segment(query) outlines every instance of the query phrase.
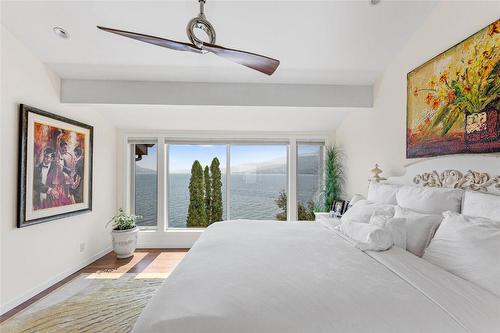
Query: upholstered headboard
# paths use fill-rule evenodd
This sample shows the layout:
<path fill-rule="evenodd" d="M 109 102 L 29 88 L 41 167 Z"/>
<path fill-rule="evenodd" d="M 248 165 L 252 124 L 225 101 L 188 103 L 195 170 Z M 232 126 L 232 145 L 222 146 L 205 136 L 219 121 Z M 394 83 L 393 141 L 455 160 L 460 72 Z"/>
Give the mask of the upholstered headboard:
<path fill-rule="evenodd" d="M 473 191 L 477 191 L 500 195 L 500 156 L 496 155 L 484 156 L 486 155 L 457 155 L 421 160 L 407 165 L 405 175 L 398 177 L 390 177 L 387 182 L 398 184 L 414 184 L 424 186 L 456 188 Z"/>

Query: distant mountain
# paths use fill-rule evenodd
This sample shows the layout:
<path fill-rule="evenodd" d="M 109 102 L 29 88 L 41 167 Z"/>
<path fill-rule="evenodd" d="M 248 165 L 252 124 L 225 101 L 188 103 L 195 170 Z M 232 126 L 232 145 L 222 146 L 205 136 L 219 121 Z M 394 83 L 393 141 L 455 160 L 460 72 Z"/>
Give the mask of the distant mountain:
<path fill-rule="evenodd" d="M 137 166 L 136 164 L 135 169 L 136 174 L 142 175 L 143 174 L 156 174 L 156 171 L 148 168 L 146 168 L 139 166 Z"/>
<path fill-rule="evenodd" d="M 243 164 L 238 166 L 232 167 L 232 173 L 238 173 L 243 174 L 248 173 L 271 174 L 283 174 L 287 172 L 287 165 L 283 163 L 283 159 L 276 159 L 260 163 L 251 163 Z M 320 169 L 320 162 L 316 154 L 309 154 L 307 155 L 300 155 L 298 158 L 298 165 L 299 167 L 297 171 L 298 174 L 318 174 Z"/>
<path fill-rule="evenodd" d="M 249 163 L 231 166 L 231 172 L 235 174 L 251 174 L 255 173 L 262 174 L 283 174 L 287 173 L 287 164 L 283 162 L 283 158 L 279 158 L 259 163 Z M 320 170 L 320 160 L 316 154 L 305 154 L 298 156 L 298 167 L 297 174 L 318 174 Z M 142 167 L 136 166 L 136 170 L 137 174 L 155 174 L 156 171 Z M 191 170 L 170 170 L 170 174 L 175 173 L 189 174 Z"/>
<path fill-rule="evenodd" d="M 318 174 L 320 171 L 320 160 L 316 154 L 306 154 L 298 156 L 298 165 L 297 174 Z"/>

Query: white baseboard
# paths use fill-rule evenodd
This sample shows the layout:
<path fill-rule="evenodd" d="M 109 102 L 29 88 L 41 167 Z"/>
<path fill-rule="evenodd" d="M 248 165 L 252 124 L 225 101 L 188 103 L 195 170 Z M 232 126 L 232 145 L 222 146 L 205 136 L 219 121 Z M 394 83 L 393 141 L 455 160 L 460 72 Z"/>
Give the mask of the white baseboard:
<path fill-rule="evenodd" d="M 110 246 L 94 255 L 74 266 L 70 269 L 57 275 L 25 293 L 18 297 L 5 303 L 0 305 L 0 315 L 3 314 L 33 297 L 34 296 L 41 292 L 74 273 L 100 258 L 111 251 L 112 249 Z"/>

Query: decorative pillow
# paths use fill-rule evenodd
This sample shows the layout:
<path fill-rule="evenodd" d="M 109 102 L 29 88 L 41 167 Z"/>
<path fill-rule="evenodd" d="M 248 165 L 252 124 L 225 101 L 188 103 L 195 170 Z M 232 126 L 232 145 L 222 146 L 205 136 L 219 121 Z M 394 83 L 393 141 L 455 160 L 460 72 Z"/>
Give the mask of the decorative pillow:
<path fill-rule="evenodd" d="M 452 212 L 445 212 L 443 221 L 436 234 L 432 240 L 423 257 L 426 260 L 454 274 L 472 282 L 500 297 L 500 221 L 476 217 L 471 217 Z"/>
<path fill-rule="evenodd" d="M 500 195 L 496 195 L 484 193 L 476 192 L 466 191 L 464 195 L 464 199 L 462 209 L 462 214 L 470 216 L 480 217 L 487 218 L 495 220 L 500 221 Z"/>
<path fill-rule="evenodd" d="M 341 232 L 352 240 L 353 240 L 356 247 L 363 251 L 369 250 L 374 251 L 383 251 L 389 249 L 393 244 L 392 235 L 386 230 L 378 226 L 365 223 L 359 223 L 353 222 L 344 224 L 338 227 Z"/>
<path fill-rule="evenodd" d="M 421 213 L 430 214 L 441 214 L 445 211 L 461 212 L 461 203 L 463 195 L 463 191 L 458 189 L 439 188 L 412 186 L 401 186 L 396 194 L 397 204 L 402 207 L 410 209 Z"/>
<path fill-rule="evenodd" d="M 370 219 L 369 224 L 378 226 L 383 228 L 391 234 L 393 241 L 394 245 L 403 249 L 406 250 L 407 244 L 406 237 L 406 220 L 403 218 L 398 218 L 390 217 L 385 215 L 379 214 L 375 212 Z"/>
<path fill-rule="evenodd" d="M 424 251 L 440 224 L 442 219 L 442 215 L 424 214 L 420 213 L 404 208 L 397 206 L 395 212 L 394 218 L 404 218 L 406 223 L 406 249 L 410 252 L 420 257 L 423 255 Z"/>
<path fill-rule="evenodd" d="M 394 210 L 395 206 L 393 205 L 384 204 L 373 202 L 366 200 L 359 200 L 349 209 L 344 213 L 341 219 L 341 223 L 347 223 L 351 222 L 360 223 L 368 223 L 373 213 L 377 211 L 381 214 L 392 216 L 394 215 Z"/>
<path fill-rule="evenodd" d="M 396 205 L 397 203 L 396 198 L 396 194 L 400 186 L 398 185 L 389 184 L 374 182 L 370 182 L 368 191 L 367 200 L 380 203 Z"/>

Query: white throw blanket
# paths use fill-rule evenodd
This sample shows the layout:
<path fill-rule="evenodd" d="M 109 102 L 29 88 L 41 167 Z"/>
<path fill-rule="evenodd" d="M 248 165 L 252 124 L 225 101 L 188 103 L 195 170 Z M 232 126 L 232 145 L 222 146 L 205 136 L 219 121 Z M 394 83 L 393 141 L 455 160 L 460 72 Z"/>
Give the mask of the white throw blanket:
<path fill-rule="evenodd" d="M 267 333 L 398 332 L 492 332 L 494 327 L 500 327 L 500 300 L 464 281 L 396 247 L 384 252 L 363 252 L 355 248 L 335 232 L 313 222 L 294 223 L 288 222 L 231 221 L 216 224 L 208 228 L 152 299 L 136 323 L 134 333 Z"/>

